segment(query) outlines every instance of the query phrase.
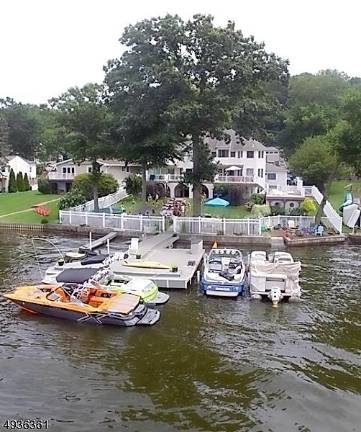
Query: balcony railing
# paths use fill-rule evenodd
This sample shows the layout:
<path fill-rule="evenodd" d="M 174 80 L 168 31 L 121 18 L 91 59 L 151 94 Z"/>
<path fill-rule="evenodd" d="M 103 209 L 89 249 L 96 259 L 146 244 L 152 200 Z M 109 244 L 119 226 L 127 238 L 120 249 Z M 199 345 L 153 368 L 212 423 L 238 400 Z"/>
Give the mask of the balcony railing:
<path fill-rule="evenodd" d="M 229 175 L 225 176 L 221 175 L 217 175 L 215 178 L 215 182 L 218 183 L 254 183 L 255 178 L 253 177 L 255 176 L 233 176 Z"/>
<path fill-rule="evenodd" d="M 305 196 L 305 192 L 303 188 L 299 188 L 296 186 L 288 186 L 285 188 L 276 188 L 268 187 L 267 190 L 267 196 L 270 197 L 279 197 L 284 196 L 293 197 L 291 196 L 298 197 L 303 197 Z"/>
<path fill-rule="evenodd" d="M 48 173 L 48 179 L 51 180 L 73 180 L 75 176 L 75 173 L 60 173 L 56 171 L 52 171 Z"/>
<path fill-rule="evenodd" d="M 158 181 L 175 182 L 179 182 L 183 180 L 183 176 L 178 174 L 149 174 L 148 176 L 148 180 L 153 181 Z"/>

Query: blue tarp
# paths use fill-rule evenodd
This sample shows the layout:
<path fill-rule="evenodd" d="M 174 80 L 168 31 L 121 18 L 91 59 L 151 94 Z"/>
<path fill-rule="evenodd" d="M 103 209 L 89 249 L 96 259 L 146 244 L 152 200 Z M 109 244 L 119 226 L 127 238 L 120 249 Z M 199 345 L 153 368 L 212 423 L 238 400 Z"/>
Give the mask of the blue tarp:
<path fill-rule="evenodd" d="M 215 198 L 210 200 L 205 203 L 205 206 L 221 207 L 225 207 L 229 206 L 229 202 L 223 199 L 219 198 Z"/>

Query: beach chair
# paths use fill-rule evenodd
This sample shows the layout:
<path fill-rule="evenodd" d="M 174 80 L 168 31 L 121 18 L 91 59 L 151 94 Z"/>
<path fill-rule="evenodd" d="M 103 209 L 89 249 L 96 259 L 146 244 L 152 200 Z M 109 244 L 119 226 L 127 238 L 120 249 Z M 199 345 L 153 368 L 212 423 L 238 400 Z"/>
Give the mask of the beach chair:
<path fill-rule="evenodd" d="M 324 232 L 324 227 L 321 225 L 320 224 L 317 228 L 316 233 L 315 231 L 316 236 L 323 236 Z"/>

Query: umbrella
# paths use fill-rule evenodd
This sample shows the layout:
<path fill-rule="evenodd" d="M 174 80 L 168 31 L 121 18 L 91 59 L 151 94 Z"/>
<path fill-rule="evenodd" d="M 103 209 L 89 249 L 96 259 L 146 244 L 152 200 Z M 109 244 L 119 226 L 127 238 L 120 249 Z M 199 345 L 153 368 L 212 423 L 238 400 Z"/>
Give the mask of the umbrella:
<path fill-rule="evenodd" d="M 205 203 L 206 206 L 219 207 L 225 207 L 229 206 L 229 202 L 220 198 L 215 198 L 210 200 Z"/>
<path fill-rule="evenodd" d="M 225 169 L 225 171 L 235 171 L 242 170 L 242 168 L 237 166 L 232 166 L 230 167 Z"/>

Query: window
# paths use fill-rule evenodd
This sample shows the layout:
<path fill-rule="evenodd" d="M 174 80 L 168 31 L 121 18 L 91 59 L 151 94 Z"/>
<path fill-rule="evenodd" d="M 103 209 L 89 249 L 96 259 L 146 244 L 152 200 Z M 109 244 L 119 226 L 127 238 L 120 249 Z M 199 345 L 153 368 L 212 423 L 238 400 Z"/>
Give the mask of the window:
<path fill-rule="evenodd" d="M 67 173 L 66 172 L 66 167 L 63 167 L 62 170 L 63 174 Z"/>
<path fill-rule="evenodd" d="M 212 157 L 216 157 L 216 151 L 212 151 L 211 153 Z"/>
<path fill-rule="evenodd" d="M 247 168 L 246 171 L 246 176 L 249 177 L 253 177 L 254 173 L 254 172 L 253 168 Z"/>
<path fill-rule="evenodd" d="M 236 156 L 236 152 L 232 151 L 231 152 L 230 154 L 232 155 L 230 156 L 234 158 Z"/>
<path fill-rule="evenodd" d="M 218 157 L 223 158 L 224 156 L 224 158 L 229 156 L 229 150 L 218 150 Z"/>
<path fill-rule="evenodd" d="M 242 157 L 241 156 L 241 152 L 239 150 L 238 152 L 238 158 Z"/>
<path fill-rule="evenodd" d="M 72 174 L 76 173 L 75 172 L 75 168 L 73 166 L 71 169 Z"/>
<path fill-rule="evenodd" d="M 268 180 L 276 180 L 276 173 L 268 173 L 267 176 Z"/>
<path fill-rule="evenodd" d="M 294 203 L 292 201 L 289 205 L 290 208 L 293 208 L 294 207 Z"/>
<path fill-rule="evenodd" d="M 243 158 L 243 151 L 240 152 L 240 157 Z"/>
<path fill-rule="evenodd" d="M 91 173 L 92 172 L 92 168 L 90 167 L 88 167 L 88 173 Z"/>
<path fill-rule="evenodd" d="M 258 151 L 258 158 L 264 158 L 264 151 Z"/>
<path fill-rule="evenodd" d="M 247 158 L 254 158 L 254 151 L 247 151 Z"/>
<path fill-rule="evenodd" d="M 258 177 L 263 178 L 263 169 L 258 169 Z"/>

